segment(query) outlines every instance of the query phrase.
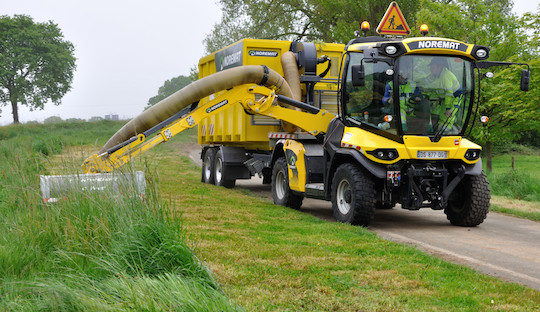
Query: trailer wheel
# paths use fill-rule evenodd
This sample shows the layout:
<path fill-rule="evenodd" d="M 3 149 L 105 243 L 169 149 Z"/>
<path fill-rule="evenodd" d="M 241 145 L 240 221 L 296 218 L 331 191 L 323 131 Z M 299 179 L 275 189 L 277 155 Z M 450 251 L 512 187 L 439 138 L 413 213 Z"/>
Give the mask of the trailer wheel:
<path fill-rule="evenodd" d="M 210 184 L 214 184 L 215 179 L 214 172 L 215 153 L 215 149 L 213 148 L 207 148 L 203 156 L 202 170 L 201 179 L 202 182 Z"/>
<path fill-rule="evenodd" d="M 486 217 L 489 211 L 490 201 L 490 189 L 488 179 L 483 171 L 479 176 L 465 176 L 450 196 L 447 206 L 444 211 L 451 224 L 459 226 L 469 227 L 473 227 L 482 223 Z"/>
<path fill-rule="evenodd" d="M 376 201 L 375 196 L 376 193 L 373 182 L 369 176 L 357 165 L 348 163 L 339 166 L 335 172 L 332 184 L 332 204 L 335 219 L 340 222 L 356 225 L 366 226 L 370 224 L 374 216 L 375 205 Z"/>
<path fill-rule="evenodd" d="M 301 207 L 304 196 L 294 193 L 289 187 L 288 169 L 286 161 L 284 157 L 282 157 L 277 159 L 274 165 L 272 173 L 272 180 L 271 184 L 272 188 L 272 195 L 274 203 L 280 205 L 288 207 L 295 209 L 299 209 Z"/>
<path fill-rule="evenodd" d="M 215 157 L 214 168 L 214 175 L 215 185 L 220 186 L 222 186 L 228 188 L 233 188 L 235 185 L 236 180 L 234 179 L 229 179 L 225 174 L 225 164 L 223 161 L 223 157 L 221 153 L 217 152 Z"/>

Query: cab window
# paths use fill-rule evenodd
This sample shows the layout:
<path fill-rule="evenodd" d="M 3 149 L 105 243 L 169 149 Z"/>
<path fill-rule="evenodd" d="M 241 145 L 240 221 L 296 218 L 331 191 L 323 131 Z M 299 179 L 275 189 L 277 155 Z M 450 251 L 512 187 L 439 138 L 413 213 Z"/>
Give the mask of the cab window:
<path fill-rule="evenodd" d="M 393 111 L 392 100 L 388 101 L 388 88 L 391 87 L 393 77 L 390 65 L 384 62 L 370 63 L 363 61 L 365 73 L 365 86 L 353 86 L 352 81 L 351 66 L 360 64 L 363 57 L 363 53 L 350 53 L 349 58 L 343 96 L 344 106 L 344 115 L 353 120 L 381 130 L 387 131 L 393 134 L 397 134 L 396 122 L 392 119 Z"/>

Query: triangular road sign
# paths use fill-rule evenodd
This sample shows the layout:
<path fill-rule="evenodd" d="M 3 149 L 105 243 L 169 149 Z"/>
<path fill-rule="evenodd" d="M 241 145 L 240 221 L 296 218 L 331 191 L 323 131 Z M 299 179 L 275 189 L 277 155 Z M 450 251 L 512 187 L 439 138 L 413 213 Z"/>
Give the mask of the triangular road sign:
<path fill-rule="evenodd" d="M 404 17 L 398 5 L 395 1 L 390 4 L 377 29 L 377 33 L 381 34 L 392 35 L 400 35 L 402 36 L 410 34 L 410 29 Z"/>

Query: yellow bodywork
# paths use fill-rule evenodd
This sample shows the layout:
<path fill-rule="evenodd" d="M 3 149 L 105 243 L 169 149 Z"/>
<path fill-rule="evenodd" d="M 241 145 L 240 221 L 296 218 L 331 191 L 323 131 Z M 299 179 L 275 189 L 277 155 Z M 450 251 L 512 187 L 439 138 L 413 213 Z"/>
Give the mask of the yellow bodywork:
<path fill-rule="evenodd" d="M 288 139 L 284 142 L 283 147 L 285 154 L 288 167 L 289 187 L 293 190 L 301 192 L 305 192 L 306 176 L 305 154 L 305 150 L 302 143 L 297 141 Z"/>
<path fill-rule="evenodd" d="M 479 160 L 470 161 L 464 158 L 465 152 L 469 149 L 481 149 L 480 146 L 470 141 L 459 136 L 444 136 L 437 142 L 432 142 L 428 136 L 421 136 L 407 135 L 403 136 L 403 144 L 362 129 L 354 127 L 345 127 L 344 133 L 341 146 L 358 150 L 369 159 L 375 162 L 383 164 L 390 164 L 395 163 L 403 159 L 418 159 L 417 154 L 418 151 L 447 151 L 447 159 L 454 159 L 461 160 L 469 165 L 475 163 Z M 388 149 L 392 148 L 398 151 L 399 157 L 393 160 L 380 160 L 367 152 L 382 148 L 382 149 Z"/>

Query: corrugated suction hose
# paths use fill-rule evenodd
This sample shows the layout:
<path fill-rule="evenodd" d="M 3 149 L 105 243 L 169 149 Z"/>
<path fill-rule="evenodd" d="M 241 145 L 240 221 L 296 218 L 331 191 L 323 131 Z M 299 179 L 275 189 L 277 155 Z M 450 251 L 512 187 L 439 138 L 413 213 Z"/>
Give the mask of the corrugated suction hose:
<path fill-rule="evenodd" d="M 279 74 L 273 70 L 265 66 L 255 65 L 246 65 L 225 70 L 200 79 L 192 83 L 159 102 L 127 123 L 110 138 L 100 151 L 102 153 L 114 146 L 125 141 L 134 136 L 147 130 L 168 118 L 189 105 L 202 99 L 214 93 L 240 85 L 249 83 L 262 84 L 268 87 L 276 87 L 279 94 L 289 97 L 294 97 L 286 80 Z"/>
<path fill-rule="evenodd" d="M 281 62 L 285 80 L 289 85 L 292 93 L 292 97 L 294 100 L 301 101 L 302 93 L 300 83 L 300 74 L 299 72 L 295 54 L 290 51 L 284 53 L 281 57 Z M 291 133 L 297 131 L 298 127 L 290 123 L 283 121 L 281 121 L 282 128 L 287 132 Z M 301 109 L 295 108 L 297 110 Z"/>

